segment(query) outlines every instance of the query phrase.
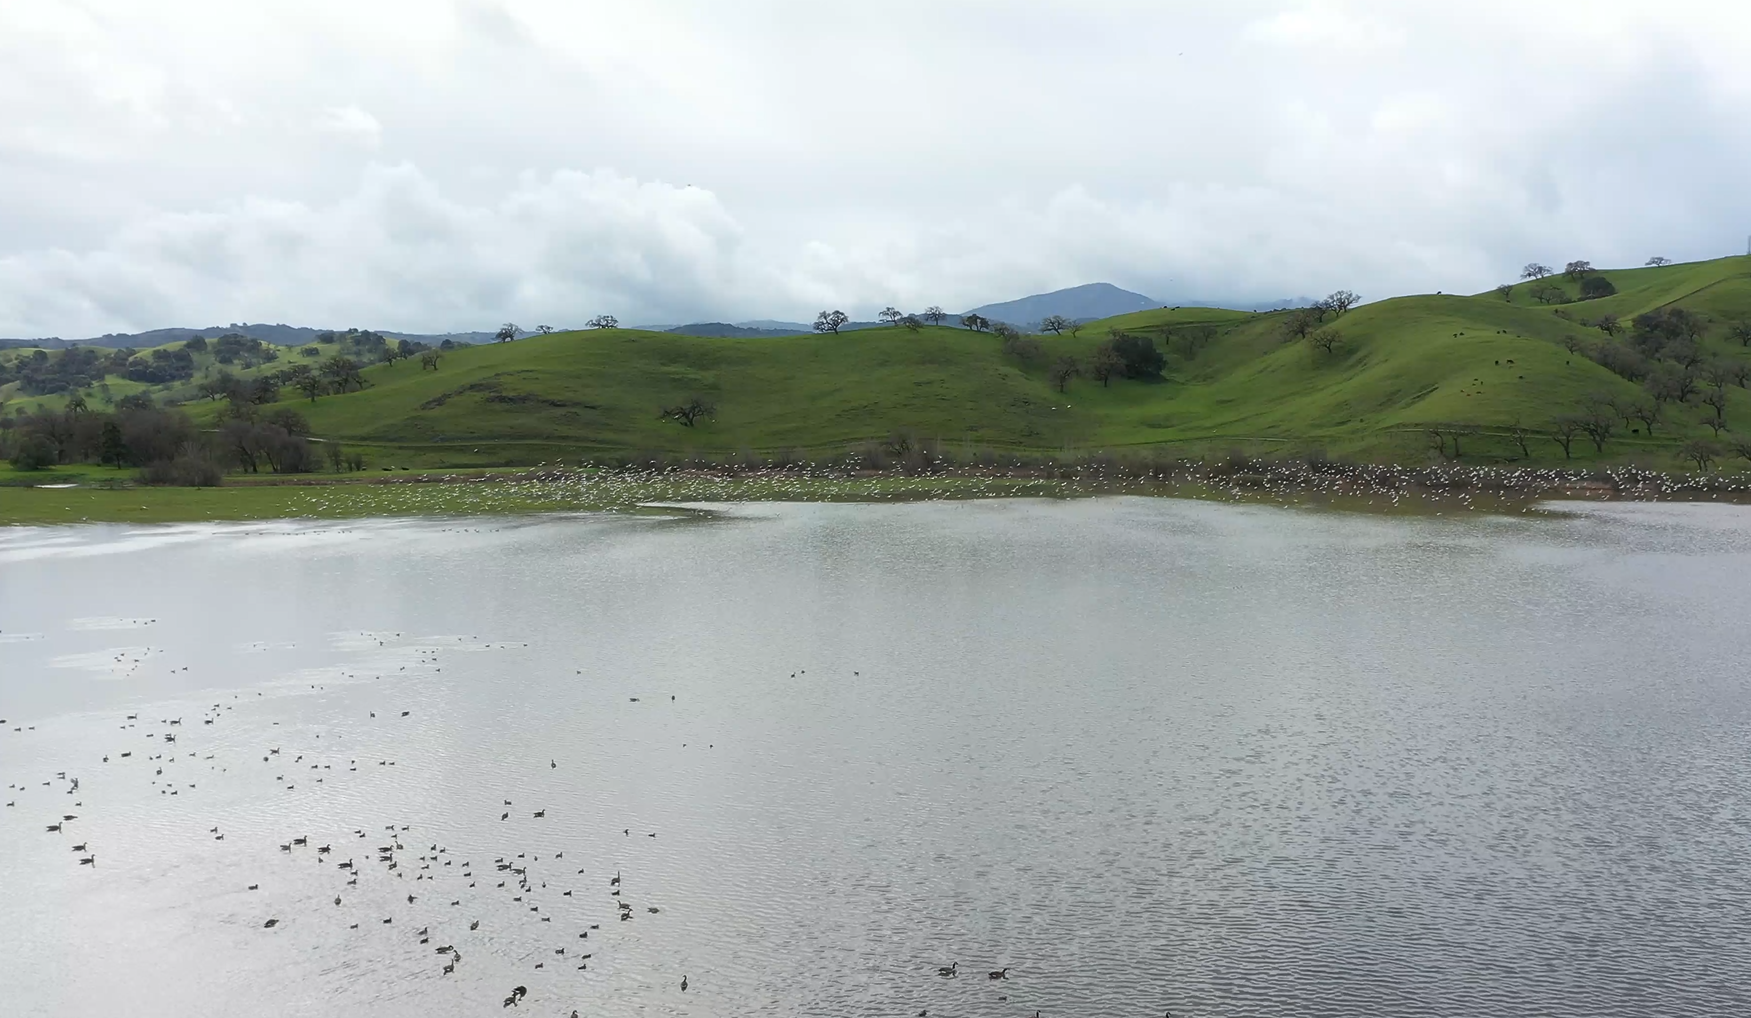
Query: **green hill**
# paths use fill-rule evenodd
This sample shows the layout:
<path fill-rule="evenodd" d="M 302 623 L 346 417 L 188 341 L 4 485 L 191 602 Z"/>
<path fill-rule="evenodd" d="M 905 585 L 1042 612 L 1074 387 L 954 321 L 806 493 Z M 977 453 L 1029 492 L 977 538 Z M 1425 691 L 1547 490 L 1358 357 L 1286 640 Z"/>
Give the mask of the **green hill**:
<path fill-rule="evenodd" d="M 1431 428 L 1463 433 L 1462 457 L 1482 461 L 1523 459 L 1509 432 L 1517 424 L 1538 433 L 1597 394 L 1633 401 L 1642 390 L 1568 346 L 1626 342 L 1585 324 L 1611 312 L 1628 321 L 1643 312 L 1674 306 L 1701 312 L 1711 324 L 1700 345 L 1705 360 L 1751 364 L 1751 354 L 1726 336 L 1728 322 L 1751 315 L 1751 258 L 1731 258 L 1702 263 L 1598 273 L 1618 290 L 1612 297 L 1548 307 L 1535 301 L 1524 283 L 1508 294 L 1406 296 L 1367 304 L 1325 324 L 1342 335 L 1329 354 L 1284 334 L 1291 312 L 1255 313 L 1198 308 L 1142 311 L 1083 326 L 1076 336 L 1038 337 L 1037 356 L 1014 357 L 995 336 L 954 328 L 862 330 L 842 335 L 730 339 L 617 330 L 563 333 L 449 352 L 433 372 L 412 361 L 367 370 L 370 389 L 300 404 L 318 435 L 377 448 L 386 463 L 516 463 L 582 455 L 833 453 L 901 431 L 959 448 L 1051 452 L 1158 448 L 1193 453 L 1242 449 L 1420 461 L 1432 454 Z M 1168 360 L 1160 381 L 1073 379 L 1062 394 L 1053 386 L 1048 369 L 1060 356 L 1086 363 L 1113 331 L 1150 336 Z M 1622 425 L 1605 450 L 1607 458 L 1641 458 L 1669 465 L 1680 440 L 1712 433 L 1698 422 L 1707 411 L 1684 407 L 1669 411 L 1652 437 Z M 660 418 L 658 409 L 692 396 L 715 403 L 716 417 L 690 428 Z M 1729 394 L 1727 422 L 1751 427 L 1751 395 L 1736 385 Z M 1558 444 L 1536 433 L 1528 439 L 1535 460 L 1562 461 Z M 1596 456 L 1583 438 L 1573 448 L 1578 459 Z M 1577 281 L 1549 280 L 1574 294 Z"/>
<path fill-rule="evenodd" d="M 1616 426 L 1602 457 L 1671 467 L 1684 440 L 1713 436 L 1698 396 L 1718 382 L 1725 392 L 1723 448 L 1739 427 L 1751 435 L 1750 351 L 1730 334 L 1735 321 L 1751 320 L 1751 257 L 1593 273 L 1617 291 L 1612 296 L 1561 304 L 1579 295 L 1581 281 L 1561 278 L 1518 284 L 1507 294 L 1405 296 L 1364 305 L 1321 324 L 1340 335 L 1329 352 L 1287 331 L 1295 311 L 1260 313 L 1201 308 L 1145 310 L 1085 325 L 1074 335 L 1034 337 L 1018 345 L 960 328 L 879 328 L 826 336 L 700 337 L 627 330 L 568 332 L 448 351 L 431 371 L 416 359 L 366 368 L 367 389 L 306 401 L 287 389 L 280 400 L 306 415 L 316 436 L 367 449 L 374 464 L 410 466 L 528 464 L 587 456 L 834 454 L 900 433 L 940 441 L 950 452 L 1015 451 L 1050 454 L 1150 449 L 1186 455 L 1239 451 L 1419 462 L 1458 449 L 1466 462 L 1564 462 L 1563 450 L 1549 435 L 1555 421 L 1605 397 L 1621 407 L 1653 398 L 1646 389 L 1595 361 L 1601 344 L 1647 371 L 1686 373 L 1698 387 L 1689 400 L 1664 402 L 1654 434 L 1627 417 Z M 1160 379 L 1095 381 L 1088 370 L 1098 347 L 1116 333 L 1145 336 L 1166 356 Z M 1672 307 L 1700 314 L 1701 336 L 1656 350 L 1629 333 L 1635 316 Z M 660 417 L 659 410 L 692 397 L 715 404 L 715 415 L 691 428 Z M 1084 370 L 1058 392 L 1050 368 L 1068 356 Z M 1602 458 L 1584 436 L 1571 445 L 1576 461 Z M 1624 328 L 1611 336 L 1593 323 L 1615 314 Z M 214 404 L 194 403 L 198 418 Z"/>

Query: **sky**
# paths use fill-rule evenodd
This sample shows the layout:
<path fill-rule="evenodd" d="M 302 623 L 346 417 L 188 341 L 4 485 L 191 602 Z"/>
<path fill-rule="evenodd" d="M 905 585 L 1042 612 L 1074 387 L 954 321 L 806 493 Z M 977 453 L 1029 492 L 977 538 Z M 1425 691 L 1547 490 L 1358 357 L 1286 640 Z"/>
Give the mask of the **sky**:
<path fill-rule="evenodd" d="M 578 324 L 601 313 L 632 323 L 811 318 L 826 307 L 869 318 L 883 306 L 964 308 L 1101 280 L 1172 303 L 1265 301 L 1352 288 L 1369 300 L 1415 292 L 1487 290 L 1529 261 L 1616 266 L 1744 253 L 1751 225 L 1751 5 L 1738 0 L 1443 0 L 1182 3 L 1171 0 L 344 0 L 19 0 L 0 3 L 0 336 L 61 337 L 249 321 L 426 332 Z"/>

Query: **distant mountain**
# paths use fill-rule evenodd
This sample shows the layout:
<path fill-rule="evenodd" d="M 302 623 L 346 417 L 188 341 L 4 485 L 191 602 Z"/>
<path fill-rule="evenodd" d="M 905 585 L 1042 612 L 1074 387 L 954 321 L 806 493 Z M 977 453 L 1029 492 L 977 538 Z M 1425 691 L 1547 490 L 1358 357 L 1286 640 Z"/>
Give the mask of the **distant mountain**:
<path fill-rule="evenodd" d="M 782 330 L 788 332 L 813 332 L 812 324 L 774 320 L 749 320 L 733 323 L 736 327 L 752 329 L 769 330 Z"/>
<path fill-rule="evenodd" d="M 1141 294 L 1125 290 L 1108 283 L 1100 282 L 1068 288 L 1009 301 L 984 305 L 973 309 L 966 314 L 978 314 L 993 321 L 1000 321 L 1031 328 L 1049 315 L 1061 315 L 1074 320 L 1090 320 L 1164 306 L 1160 302 Z"/>
<path fill-rule="evenodd" d="M 669 328 L 662 331 L 674 334 L 709 337 L 766 338 L 804 334 L 813 331 L 802 328 L 767 328 L 742 326 L 719 322 L 696 323 Z"/>
<path fill-rule="evenodd" d="M 112 333 L 97 337 L 67 340 L 56 337 L 36 339 L 0 339 L 0 347 L 35 346 L 47 349 L 60 349 L 75 345 L 143 349 L 200 336 L 212 338 L 232 333 L 283 346 L 298 346 L 313 342 L 319 333 L 332 330 L 263 323 L 234 323 L 204 329 L 182 328 L 165 328 L 130 334 Z M 472 344 L 492 341 L 496 334 L 489 332 L 468 332 L 437 334 L 419 334 L 377 330 L 387 338 L 406 339 L 436 345 L 448 339 L 454 342 Z"/>

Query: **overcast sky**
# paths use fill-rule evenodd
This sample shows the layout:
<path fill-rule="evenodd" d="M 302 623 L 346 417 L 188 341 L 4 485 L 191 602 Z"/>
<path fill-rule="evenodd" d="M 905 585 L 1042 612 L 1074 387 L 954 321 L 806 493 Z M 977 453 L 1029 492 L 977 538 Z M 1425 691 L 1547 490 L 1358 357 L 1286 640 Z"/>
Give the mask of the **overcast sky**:
<path fill-rule="evenodd" d="M 247 321 L 431 331 L 578 323 L 600 312 L 634 323 L 805 317 L 831 306 L 865 318 L 884 305 L 954 309 L 1102 279 L 1169 301 L 1270 299 L 1352 288 L 1371 299 L 1409 292 L 1486 290 L 1530 259 L 1618 265 L 1744 253 L 1751 220 L 1751 4 L 1740 0 L 1521 0 L 1177 3 L 1166 0 L 636 0 L 151 0 L 21 0 L 0 5 L 0 336 L 78 335 Z"/>

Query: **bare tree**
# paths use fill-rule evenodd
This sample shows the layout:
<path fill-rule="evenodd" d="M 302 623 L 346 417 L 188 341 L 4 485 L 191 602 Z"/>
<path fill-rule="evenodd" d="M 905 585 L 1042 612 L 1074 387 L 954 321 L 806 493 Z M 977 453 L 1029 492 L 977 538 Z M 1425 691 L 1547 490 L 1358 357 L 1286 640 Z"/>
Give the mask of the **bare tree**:
<path fill-rule="evenodd" d="M 1078 336 L 1083 323 L 1076 320 L 1072 319 L 1067 327 L 1067 331 L 1071 334 L 1073 338 Z"/>
<path fill-rule="evenodd" d="M 1119 355 L 1112 341 L 1108 340 L 1096 347 L 1089 364 L 1089 373 L 1102 383 L 1103 388 L 1107 387 L 1112 376 L 1124 372 L 1125 360 Z"/>
<path fill-rule="evenodd" d="M 933 325 L 941 325 L 944 320 L 948 317 L 940 306 L 932 305 L 927 308 L 921 317 L 929 322 Z"/>
<path fill-rule="evenodd" d="M 1705 473 L 1709 472 L 1722 451 L 1716 440 L 1697 438 L 1686 442 L 1679 450 L 1679 457 L 1695 464 L 1698 472 Z"/>
<path fill-rule="evenodd" d="M 1714 410 L 1714 420 L 1718 422 L 1721 427 L 1725 427 L 1724 414 L 1728 402 L 1726 388 L 1720 384 L 1706 390 L 1702 393 L 1699 402 Z"/>
<path fill-rule="evenodd" d="M 1655 425 L 1660 421 L 1662 414 L 1662 405 L 1657 401 L 1637 401 L 1626 406 L 1623 412 L 1626 418 L 1626 424 L 1630 420 L 1638 421 L 1644 425 L 1647 434 L 1651 436 L 1654 432 Z"/>
<path fill-rule="evenodd" d="M 422 371 L 429 369 L 434 371 L 438 369 L 441 356 L 441 352 L 436 350 L 428 350 L 421 354 L 421 367 Z"/>
<path fill-rule="evenodd" d="M 898 326 L 905 315 L 892 306 L 888 306 L 878 313 L 878 320 L 885 324 L 892 326 Z"/>
<path fill-rule="evenodd" d="M 1303 308 L 1291 312 L 1284 321 L 1284 331 L 1291 339 L 1302 339 L 1318 328 L 1323 316 L 1320 312 L 1312 308 Z"/>
<path fill-rule="evenodd" d="M 1521 272 L 1521 280 L 1540 280 L 1553 274 L 1554 269 L 1540 263 L 1532 262 L 1525 265 Z"/>
<path fill-rule="evenodd" d="M 1580 415 L 1566 414 L 1555 418 L 1552 423 L 1552 437 L 1563 450 L 1566 460 L 1571 458 L 1571 449 L 1573 440 L 1583 432 Z"/>
<path fill-rule="evenodd" d="M 1568 299 L 1567 292 L 1557 285 L 1549 283 L 1539 282 L 1530 288 L 1529 293 L 1535 299 L 1544 304 L 1555 304 L 1566 303 Z"/>
<path fill-rule="evenodd" d="M 323 377 L 304 365 L 299 365 L 289 372 L 289 380 L 295 388 L 305 395 L 313 402 L 321 395 L 326 387 Z"/>
<path fill-rule="evenodd" d="M 1529 440 L 1533 434 L 1530 429 L 1523 425 L 1519 419 L 1515 419 L 1508 427 L 1508 436 L 1520 451 L 1522 458 L 1530 458 Z"/>
<path fill-rule="evenodd" d="M 693 428 L 700 419 L 711 417 L 715 412 L 715 406 L 699 396 L 691 396 L 685 402 L 672 406 L 663 407 L 660 412 L 660 418 L 677 421 L 685 427 Z"/>
<path fill-rule="evenodd" d="M 1071 320 L 1065 316 L 1055 314 L 1046 316 L 1040 323 L 1041 330 L 1060 335 L 1072 326 Z"/>
<path fill-rule="evenodd" d="M 1056 388 L 1062 393 L 1067 391 L 1068 381 L 1080 373 L 1080 367 L 1078 363 L 1073 357 L 1061 356 L 1049 368 L 1049 377 Z"/>
<path fill-rule="evenodd" d="M 521 330 L 513 323 L 507 322 L 501 326 L 499 330 L 495 333 L 495 339 L 499 342 L 507 342 L 515 339 Z"/>
<path fill-rule="evenodd" d="M 1649 267 L 1661 267 L 1672 264 L 1672 260 L 1663 256 L 1655 256 L 1648 259 L 1645 265 Z"/>
<path fill-rule="evenodd" d="M 1609 336 L 1615 337 L 1621 330 L 1620 317 L 1615 313 L 1604 313 L 1594 323 L 1595 327 Z"/>
<path fill-rule="evenodd" d="M 921 330 L 924 324 L 918 316 L 914 315 L 906 315 L 900 320 L 899 324 L 908 330 L 915 333 Z"/>
<path fill-rule="evenodd" d="M 1742 347 L 1751 347 L 1751 319 L 1738 319 L 1728 324 L 1728 334 L 1731 339 L 1740 342 Z"/>
<path fill-rule="evenodd" d="M 1495 293 L 1505 301 L 1510 301 L 1513 294 L 1513 284 L 1505 283 L 1495 287 Z"/>
<path fill-rule="evenodd" d="M 974 331 L 987 331 L 991 326 L 990 321 L 984 317 L 975 313 L 970 313 L 960 318 L 960 324 L 967 329 Z"/>
<path fill-rule="evenodd" d="M 1327 355 L 1332 354 L 1336 347 L 1341 342 L 1342 334 L 1334 328 L 1324 328 L 1310 334 L 1307 338 L 1308 343 L 1316 349 Z"/>
<path fill-rule="evenodd" d="M 840 328 L 850 321 L 849 316 L 839 310 L 828 311 L 824 310 L 818 314 L 813 327 L 817 333 L 826 333 L 837 334 Z"/>
<path fill-rule="evenodd" d="M 619 327 L 618 321 L 616 317 L 612 315 L 598 315 L 591 319 L 586 323 L 586 327 L 593 329 L 615 329 Z"/>
<path fill-rule="evenodd" d="M 1591 263 L 1585 260 L 1575 260 L 1565 264 L 1564 275 L 1571 280 L 1578 281 L 1594 270 Z"/>
<path fill-rule="evenodd" d="M 538 325 L 535 331 L 541 335 L 547 335 L 553 333 L 556 329 L 550 325 Z"/>
<path fill-rule="evenodd" d="M 1604 445 L 1612 436 L 1615 430 L 1617 418 L 1609 412 L 1599 408 L 1594 408 L 1581 415 L 1579 419 L 1580 429 L 1595 445 L 1597 452 L 1602 453 Z"/>
<path fill-rule="evenodd" d="M 1330 313 L 1335 317 L 1343 315 L 1360 301 L 1360 297 L 1352 291 L 1346 290 L 1339 290 L 1332 293 L 1314 306 L 1321 311 Z"/>
<path fill-rule="evenodd" d="M 1693 401 L 1698 394 L 1699 389 L 1697 375 L 1691 370 L 1667 366 L 1652 375 L 1646 383 L 1646 388 L 1650 396 L 1657 402 L 1669 402 L 1687 404 Z"/>

